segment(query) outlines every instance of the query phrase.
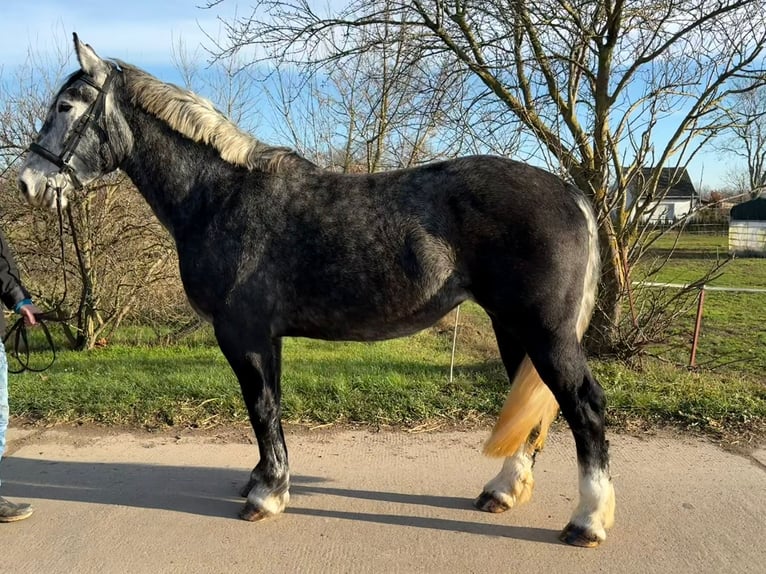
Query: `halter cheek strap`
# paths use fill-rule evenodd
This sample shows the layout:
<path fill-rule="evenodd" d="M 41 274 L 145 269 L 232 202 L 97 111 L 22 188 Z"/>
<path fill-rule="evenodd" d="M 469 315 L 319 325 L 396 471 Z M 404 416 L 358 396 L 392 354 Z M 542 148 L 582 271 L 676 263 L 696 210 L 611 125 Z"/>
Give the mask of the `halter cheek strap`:
<path fill-rule="evenodd" d="M 98 91 L 97 97 L 82 116 L 77 120 L 72 130 L 65 140 L 61 154 L 56 154 L 36 142 L 30 143 L 29 151 L 42 157 L 59 168 L 59 172 L 68 176 L 76 190 L 81 190 L 83 186 L 74 169 L 69 163 L 79 143 L 88 127 L 92 124 L 105 142 L 110 156 L 109 163 L 114 163 L 117 157 L 112 147 L 108 134 L 98 121 L 105 111 L 105 101 L 108 89 L 119 70 L 113 66 L 102 86 L 97 85 L 90 76 L 84 75 L 78 79 L 89 85 Z"/>

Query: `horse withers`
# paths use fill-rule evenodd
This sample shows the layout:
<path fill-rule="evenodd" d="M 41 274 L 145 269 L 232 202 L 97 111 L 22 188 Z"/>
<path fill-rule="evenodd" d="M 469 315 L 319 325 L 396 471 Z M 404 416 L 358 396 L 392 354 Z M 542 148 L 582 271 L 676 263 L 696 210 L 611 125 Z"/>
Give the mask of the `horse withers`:
<path fill-rule="evenodd" d="M 183 287 L 195 311 L 212 323 L 219 346 L 237 376 L 261 456 L 241 494 L 248 498 L 240 516 L 255 521 L 282 512 L 289 499 L 288 457 L 281 423 L 280 388 L 281 339 L 286 336 L 368 341 L 408 335 L 431 325 L 464 300 L 475 300 L 490 316 L 504 365 L 512 381 L 508 397 L 484 450 L 505 460 L 500 473 L 487 484 L 475 503 L 482 511 L 499 512 L 528 500 L 533 488 L 532 465 L 559 407 L 574 434 L 579 468 L 579 502 L 560 538 L 573 545 L 598 546 L 613 521 L 614 500 L 604 423 L 605 395 L 589 370 L 581 343 L 593 310 L 599 269 L 597 230 L 592 210 L 583 193 L 544 170 L 499 157 L 468 157 L 379 174 L 347 175 L 323 170 L 286 148 L 268 146 L 240 130 L 202 97 L 159 80 L 124 62 L 104 60 L 75 37 L 75 48 L 81 68 L 68 78 L 56 95 L 18 178 L 21 191 L 32 204 L 52 207 L 65 203 L 70 192 L 118 168 L 127 174 L 176 241 Z"/>

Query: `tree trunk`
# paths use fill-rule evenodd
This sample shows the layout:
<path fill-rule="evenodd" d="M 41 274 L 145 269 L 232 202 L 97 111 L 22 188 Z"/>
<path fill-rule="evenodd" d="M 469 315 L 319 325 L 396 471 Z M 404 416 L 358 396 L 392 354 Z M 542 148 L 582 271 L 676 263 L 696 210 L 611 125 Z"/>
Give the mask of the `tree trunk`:
<path fill-rule="evenodd" d="M 621 303 L 625 288 L 625 275 L 618 247 L 613 235 L 606 229 L 607 225 L 600 225 L 599 233 L 602 267 L 597 300 L 590 326 L 584 338 L 584 342 L 587 352 L 594 355 L 609 355 L 614 353 L 618 342 L 619 327 L 622 311 Z"/>

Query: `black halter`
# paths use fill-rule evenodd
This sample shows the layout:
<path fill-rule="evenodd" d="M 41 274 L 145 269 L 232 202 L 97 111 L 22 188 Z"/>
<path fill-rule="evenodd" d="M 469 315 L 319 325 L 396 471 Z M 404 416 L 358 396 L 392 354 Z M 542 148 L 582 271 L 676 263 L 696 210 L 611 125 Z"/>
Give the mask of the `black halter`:
<path fill-rule="evenodd" d="M 39 144 L 34 142 L 29 145 L 29 151 L 38 155 L 57 166 L 60 173 L 64 173 L 69 176 L 76 190 L 81 190 L 83 186 L 74 169 L 69 163 L 80 141 L 91 124 L 100 134 L 107 145 L 111 164 L 115 161 L 116 157 L 105 128 L 99 122 L 100 117 L 104 114 L 106 96 L 111 83 L 119 70 L 113 66 L 102 86 L 97 85 L 91 77 L 86 74 L 78 78 L 98 91 L 97 97 L 82 116 L 78 119 L 64 142 L 61 154 L 57 155 Z"/>

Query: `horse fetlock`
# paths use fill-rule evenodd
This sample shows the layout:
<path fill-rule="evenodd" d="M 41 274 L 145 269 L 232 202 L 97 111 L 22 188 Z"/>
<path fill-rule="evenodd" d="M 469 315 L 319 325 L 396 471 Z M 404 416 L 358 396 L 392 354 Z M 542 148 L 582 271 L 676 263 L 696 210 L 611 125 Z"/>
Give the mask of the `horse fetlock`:
<path fill-rule="evenodd" d="M 493 484 L 495 481 L 488 483 L 479 497 L 475 500 L 474 505 L 480 510 L 488 512 L 497 513 L 505 511 L 511 508 L 527 502 L 531 499 L 534 488 L 534 481 L 531 471 L 519 477 L 507 488 L 499 487 Z"/>
<path fill-rule="evenodd" d="M 499 474 L 485 485 L 482 493 L 474 503 L 477 508 L 483 511 L 497 513 L 522 504 L 530 500 L 534 489 L 534 481 L 532 469 L 534 462 L 533 454 L 528 453 L 527 445 L 522 445 L 513 456 L 506 458 Z"/>
<path fill-rule="evenodd" d="M 262 492 L 271 493 L 280 493 L 289 489 L 289 473 L 285 470 L 277 472 L 270 471 L 260 466 L 256 466 L 251 472 L 247 483 L 240 489 L 239 493 L 242 498 L 247 498 L 253 489 L 260 488 Z"/>
<path fill-rule="evenodd" d="M 580 502 L 569 522 L 560 535 L 561 540 L 572 545 L 584 547 L 596 547 L 606 539 L 606 530 L 612 527 L 614 523 L 615 505 L 615 497 L 613 484 L 607 470 L 594 471 L 581 476 L 580 491 Z"/>
<path fill-rule="evenodd" d="M 610 479 L 608 491 L 607 499 L 600 510 L 600 517 L 605 529 L 609 529 L 614 525 L 615 505 L 615 497 L 613 484 Z"/>
<path fill-rule="evenodd" d="M 239 493 L 241 498 L 247 498 L 250 492 L 257 484 L 257 480 L 251 477 L 246 484 L 246 485 L 241 488 Z"/>
<path fill-rule="evenodd" d="M 246 504 L 240 513 L 240 517 L 245 520 L 252 521 L 258 521 L 282 513 L 287 505 L 290 497 L 288 490 L 284 490 L 278 493 L 265 493 L 256 488 L 248 495 Z"/>

